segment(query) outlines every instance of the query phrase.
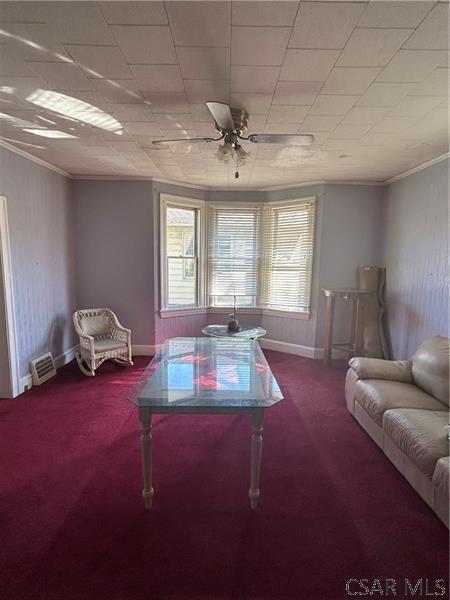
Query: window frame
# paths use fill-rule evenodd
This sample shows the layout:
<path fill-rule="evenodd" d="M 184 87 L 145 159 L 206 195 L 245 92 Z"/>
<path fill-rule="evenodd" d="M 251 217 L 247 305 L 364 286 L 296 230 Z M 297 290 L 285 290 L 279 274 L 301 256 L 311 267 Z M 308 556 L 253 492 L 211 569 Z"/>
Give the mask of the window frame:
<path fill-rule="evenodd" d="M 189 314 L 194 314 L 205 310 L 205 269 L 204 265 L 205 261 L 205 201 L 178 196 L 171 194 L 161 194 L 160 195 L 160 313 L 161 317 Z M 197 261 L 196 304 L 189 304 L 172 307 L 168 307 L 168 272 L 167 267 L 168 263 L 167 246 L 167 209 L 169 208 L 190 209 L 196 211 L 195 251 Z"/>
<path fill-rule="evenodd" d="M 263 210 L 269 211 L 273 208 L 294 207 L 297 205 L 306 204 L 312 205 L 312 213 L 311 217 L 312 225 L 312 238 L 311 261 L 310 259 L 311 269 L 309 283 L 308 296 L 309 304 L 307 309 L 302 311 L 268 307 L 263 302 L 263 290 L 262 277 L 268 269 L 266 264 L 267 256 L 263 253 L 261 259 L 261 282 L 259 299 L 259 303 L 263 312 L 269 314 L 308 320 L 310 319 L 311 311 L 312 287 L 313 283 L 315 259 L 316 229 L 317 196 L 281 200 L 279 201 L 271 201 L 264 203 Z M 264 223 L 265 215 L 263 214 L 261 231 L 264 236 Z"/>

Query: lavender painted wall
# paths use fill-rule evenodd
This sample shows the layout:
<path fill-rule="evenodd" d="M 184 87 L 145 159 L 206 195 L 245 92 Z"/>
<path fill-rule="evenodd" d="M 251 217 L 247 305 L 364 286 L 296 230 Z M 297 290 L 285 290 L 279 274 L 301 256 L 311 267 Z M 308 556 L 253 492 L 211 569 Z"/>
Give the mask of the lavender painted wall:
<path fill-rule="evenodd" d="M 317 242 L 318 251 L 317 260 L 319 265 L 318 284 L 318 303 L 317 307 L 318 317 L 316 327 L 316 346 L 323 348 L 325 299 L 320 290 L 327 287 L 336 288 L 357 287 L 357 270 L 360 265 L 383 266 L 382 235 L 383 205 L 383 190 L 382 186 L 334 185 L 326 185 L 322 208 L 320 215 L 321 221 L 319 233 L 320 238 Z M 350 333 L 351 308 L 350 303 L 338 302 L 336 306 L 335 333 L 335 341 L 349 341 Z"/>
<path fill-rule="evenodd" d="M 394 358 L 404 359 L 411 356 L 423 340 L 438 334 L 450 336 L 449 316 L 449 164 L 448 159 L 390 185 L 387 189 L 384 226 L 385 232 L 384 244 L 387 269 L 387 300 L 389 329 Z"/>
<path fill-rule="evenodd" d="M 73 222 L 71 195 L 71 182 L 65 177 L 14 153 L 0 146 L 0 194 L 7 198 L 16 309 L 20 374 L 24 377 L 29 371 L 29 360 L 49 350 L 57 357 L 74 345 L 75 341 L 71 318 L 75 303 L 75 280 Z"/>
<path fill-rule="evenodd" d="M 131 181 L 75 180 L 73 184 L 75 226 L 77 234 L 77 304 L 79 308 L 109 307 L 117 314 L 122 324 L 132 329 L 132 343 L 139 345 L 154 344 L 155 333 L 154 278 L 154 246 L 152 185 L 151 181 Z"/>

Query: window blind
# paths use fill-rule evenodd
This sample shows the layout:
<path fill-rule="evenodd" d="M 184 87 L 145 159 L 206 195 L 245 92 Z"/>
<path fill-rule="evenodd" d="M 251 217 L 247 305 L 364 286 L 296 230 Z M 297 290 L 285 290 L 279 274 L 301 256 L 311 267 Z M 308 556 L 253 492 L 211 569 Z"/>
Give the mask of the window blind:
<path fill-rule="evenodd" d="M 209 249 L 208 264 L 209 286 L 209 304 L 213 306 L 233 306 L 233 295 L 236 295 L 236 305 L 241 306 L 255 306 L 257 296 L 258 270 L 260 265 L 259 254 L 259 234 L 260 208 L 222 208 L 210 207 L 209 212 L 208 245 Z"/>
<path fill-rule="evenodd" d="M 262 305 L 268 308 L 309 313 L 310 305 L 315 207 L 312 201 L 300 202 L 296 201 L 291 205 L 265 206 L 264 211 L 264 242 L 262 282 Z"/>

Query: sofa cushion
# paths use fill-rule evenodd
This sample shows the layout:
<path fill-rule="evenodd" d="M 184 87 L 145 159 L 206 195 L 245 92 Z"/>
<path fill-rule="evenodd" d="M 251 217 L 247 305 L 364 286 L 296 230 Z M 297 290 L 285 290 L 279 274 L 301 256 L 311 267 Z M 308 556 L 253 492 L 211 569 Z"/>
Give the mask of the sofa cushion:
<path fill-rule="evenodd" d="M 110 323 L 108 317 L 104 315 L 98 315 L 96 316 L 84 316 L 80 321 L 80 326 L 83 332 L 87 335 L 95 336 L 100 335 L 107 333 L 110 328 Z"/>
<path fill-rule="evenodd" d="M 433 484 L 443 492 L 447 496 L 449 496 L 449 490 L 450 468 L 450 456 L 447 456 L 438 460 L 433 474 Z"/>
<path fill-rule="evenodd" d="M 434 410 L 438 411 L 443 409 L 443 404 L 416 386 L 412 384 L 383 380 L 359 380 L 355 387 L 355 400 L 381 428 L 382 424 L 384 411 L 395 408 L 409 408 Z"/>
<path fill-rule="evenodd" d="M 449 371 L 450 349 L 450 341 L 448 337 L 436 336 L 426 341 L 421 345 L 412 358 L 412 373 L 414 382 L 424 390 L 448 406 L 449 404 Z"/>
<path fill-rule="evenodd" d="M 431 479 L 438 460 L 443 457 L 449 455 L 449 442 L 447 433 L 448 417 L 448 411 L 435 411 L 415 409 L 392 409 L 385 412 L 383 419 L 383 431 L 396 445 L 418 468 L 422 472 Z"/>
<path fill-rule="evenodd" d="M 108 339 L 98 340 L 94 341 L 94 346 L 95 352 L 104 352 L 111 351 L 127 347 L 126 343 L 114 339 L 106 338 Z"/>

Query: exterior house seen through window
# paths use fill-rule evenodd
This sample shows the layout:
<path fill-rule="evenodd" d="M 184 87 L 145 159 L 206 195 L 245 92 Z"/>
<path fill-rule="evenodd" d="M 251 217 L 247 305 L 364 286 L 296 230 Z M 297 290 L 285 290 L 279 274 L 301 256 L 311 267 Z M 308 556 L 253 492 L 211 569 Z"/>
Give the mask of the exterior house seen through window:
<path fill-rule="evenodd" d="M 196 209 L 182 208 L 167 206 L 166 230 L 167 258 L 168 307 L 195 306 L 197 302 L 196 263 L 197 263 L 195 238 L 197 225 Z"/>

